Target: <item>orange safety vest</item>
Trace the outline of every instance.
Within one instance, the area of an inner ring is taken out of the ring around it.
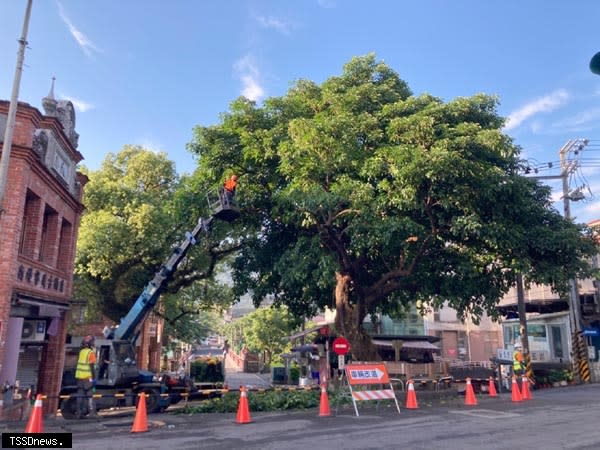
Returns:
[[[224,184],[224,188],[229,191],[232,192],[234,192],[236,188],[237,182],[234,180],[230,178],[231,179],[226,180]]]

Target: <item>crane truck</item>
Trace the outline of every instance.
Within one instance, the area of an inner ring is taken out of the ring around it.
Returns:
[[[116,328],[105,329],[105,339],[95,339],[98,365],[96,363],[94,407],[98,410],[121,406],[134,406],[139,393],[146,393],[146,407],[149,412],[161,412],[171,404],[180,401],[183,393],[193,389],[193,384],[179,383],[171,383],[164,379],[159,379],[154,373],[139,369],[136,364],[135,344],[139,333],[139,328],[156,304],[162,291],[191,247],[196,244],[201,234],[207,235],[210,231],[211,224],[214,219],[231,222],[239,216],[239,210],[221,190],[215,198],[207,198],[212,215],[207,218],[200,218],[192,232],[185,232],[185,238],[173,250],[168,258],[145,287],[132,307]],[[66,419],[76,419],[77,407],[77,388],[73,370],[69,375],[63,376],[63,382],[60,394],[60,408],[62,416]],[[107,366],[101,367],[104,360],[109,362]]]

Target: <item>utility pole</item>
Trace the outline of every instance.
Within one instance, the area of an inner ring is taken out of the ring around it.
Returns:
[[[524,286],[522,273],[516,273],[516,281],[517,299],[519,322],[519,328],[522,347],[526,365],[526,374],[529,380],[533,383],[534,377],[529,347],[526,312],[526,307],[524,295]]]
[[[28,0],[22,30],[22,34],[19,40],[19,47],[15,72],[10,103],[4,136],[3,146],[0,161],[0,219],[3,211],[3,205],[8,175],[8,170],[14,129],[15,123],[21,77],[27,40],[29,22],[32,5],[32,0]]]
[[[587,346],[581,330],[581,317],[579,297],[577,287],[577,280],[574,276],[569,282],[569,308],[572,339],[572,346],[573,364],[581,382],[591,382],[591,377],[587,352]],[[565,219],[571,219],[570,208],[570,201],[576,201],[584,199],[582,193],[577,191],[577,195],[569,193],[568,176],[577,169],[577,164],[567,162],[567,154],[571,151],[581,151],[589,142],[585,139],[569,140],[559,151],[561,171],[560,175],[552,176],[535,176],[530,178],[542,180],[543,179],[562,179],[564,213]]]

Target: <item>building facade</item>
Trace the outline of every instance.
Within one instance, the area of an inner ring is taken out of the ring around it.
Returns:
[[[49,399],[44,402],[45,412],[56,411],[64,361],[64,348],[67,331],[67,315],[73,290],[73,270],[78,230],[83,209],[82,194],[87,177],[77,171],[76,166],[84,157],[77,151],[78,135],[75,131],[75,112],[71,102],[55,100],[52,87],[49,96],[43,99],[44,113],[26,103],[18,103],[4,199],[0,207],[0,381],[47,395]],[[0,140],[4,139],[9,107],[9,101],[0,101]]]

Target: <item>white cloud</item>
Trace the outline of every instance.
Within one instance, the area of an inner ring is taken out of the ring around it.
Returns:
[[[290,35],[291,31],[291,25],[286,22],[271,16],[267,17],[263,16],[256,16],[255,18],[258,23],[264,28],[273,29],[285,35]]]
[[[160,153],[165,151],[163,145],[149,136],[145,136],[134,140],[140,146],[147,150],[151,151],[156,154]]]
[[[79,99],[66,95],[60,95],[59,97],[72,102],[74,107],[77,111],[84,112],[94,108],[94,105]]]
[[[318,0],[317,2],[320,7],[325,8],[334,8],[336,5],[336,0]]]
[[[82,32],[78,29],[74,25],[66,14],[62,5],[58,0],[57,4],[59,8],[59,14],[61,19],[67,26],[71,34],[78,44],[82,50],[88,57],[92,56],[92,52],[101,52],[92,41]]]
[[[569,95],[567,91],[562,88],[543,97],[537,99],[527,104],[515,111],[509,114],[504,130],[507,131],[516,128],[525,120],[539,113],[543,113],[552,111],[566,103],[569,98]]]
[[[596,126],[600,118],[600,108],[591,108],[581,112],[573,116],[553,124],[553,128],[559,128],[565,131],[581,131],[585,129],[590,126]]]
[[[247,54],[236,62],[234,65],[235,70],[238,74],[242,83],[242,90],[241,94],[252,101],[257,101],[264,96],[265,92],[264,88],[261,86],[260,73],[251,55]]]

